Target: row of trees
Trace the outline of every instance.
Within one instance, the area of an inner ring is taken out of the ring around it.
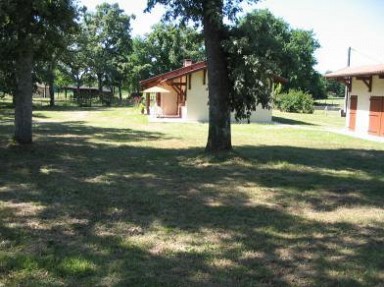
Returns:
[[[27,1],[17,0],[0,0],[0,89],[15,96],[15,139],[21,143],[30,143],[32,139],[31,121],[32,115],[32,83],[37,80],[48,83],[51,89],[51,105],[54,105],[54,86],[97,84],[100,92],[103,86],[109,86],[113,91],[117,88],[121,99],[123,85],[131,91],[140,91],[139,80],[177,68],[186,57],[195,61],[208,59],[210,107],[210,121],[207,151],[231,150],[230,121],[230,112],[235,111],[238,118],[246,118],[259,102],[266,107],[269,102],[268,80],[271,74],[278,74],[290,80],[285,89],[294,88],[312,93],[316,97],[324,96],[325,86],[321,76],[313,68],[315,63],[314,52],[319,46],[311,31],[293,29],[281,19],[275,17],[268,11],[254,11],[239,21],[236,17],[242,0],[188,0],[178,1],[148,0],[148,12],[158,3],[168,6],[165,19],[178,21],[157,24],[148,35],[131,39],[131,22],[135,16],[126,15],[117,4],[100,4],[94,12],[88,12],[70,0],[58,0],[54,1],[40,0]],[[224,25],[224,16],[232,21],[232,25]]]
[[[97,85],[101,93],[103,85],[108,87],[114,92],[117,87],[121,100],[123,87],[132,92],[140,92],[139,80],[177,68],[185,57],[196,61],[205,59],[205,53],[201,34],[189,27],[179,27],[174,24],[168,24],[160,23],[154,26],[150,34],[131,39],[131,21],[135,19],[134,15],[126,15],[117,4],[108,4],[104,3],[96,7],[95,13],[86,12],[83,14],[78,33],[73,35],[68,47],[58,60],[55,73],[56,79],[56,85],[60,87],[74,84],[79,87],[85,84],[89,86]],[[47,82],[46,78],[41,77],[42,82]]]
[[[84,84],[92,85],[96,83],[101,94],[103,86],[107,86],[114,91],[117,86],[121,98],[124,79],[129,70],[129,61],[128,57],[132,49],[131,28],[131,21],[134,17],[125,14],[123,10],[119,8],[118,4],[109,4],[105,3],[98,6],[95,12],[83,12],[79,26],[78,34],[73,35],[65,52],[58,60],[56,73],[59,85],[65,85],[74,84],[78,87]]]

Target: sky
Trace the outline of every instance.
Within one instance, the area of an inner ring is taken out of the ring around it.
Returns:
[[[284,19],[293,28],[312,30],[321,46],[315,54],[318,64],[314,67],[321,73],[338,70],[347,66],[348,47],[352,47],[351,58],[351,66],[378,64],[384,63],[384,39],[383,35],[384,27],[384,0],[261,0],[256,4],[245,7],[246,12],[255,9],[268,9],[277,17]],[[142,35],[150,32],[152,26],[160,21],[165,9],[161,6],[156,6],[151,13],[142,13],[146,7],[147,0],[79,0],[81,4],[92,10],[97,5],[103,2],[116,3],[128,14],[135,14],[136,18],[132,24],[132,32],[133,36]]]

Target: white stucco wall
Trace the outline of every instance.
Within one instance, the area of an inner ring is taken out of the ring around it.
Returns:
[[[204,73],[202,70],[192,74],[191,79],[191,90],[187,82],[187,98],[186,102],[187,112],[187,121],[194,121],[205,122],[209,120],[208,109],[208,87],[207,80],[205,85],[203,85],[203,79]]]
[[[169,93],[162,93],[161,96],[161,106],[163,113],[163,115],[177,115],[178,111],[177,110],[177,94],[173,89],[172,87],[166,84],[165,84],[161,86],[171,92]]]
[[[357,96],[357,100],[356,121],[355,131],[359,133],[368,133],[369,125],[370,96],[384,96],[384,79],[381,79],[377,76],[373,76],[372,81],[372,90],[373,91],[369,92],[368,88],[362,80],[358,80],[354,77],[352,81],[352,89],[349,95],[352,96]],[[350,100],[349,98],[348,110],[346,120],[346,125],[349,126],[350,110]]]
[[[252,112],[250,119],[250,122],[256,122],[263,123],[267,123],[272,121],[272,110],[264,109],[263,109],[261,105],[258,105],[256,109],[256,111]],[[231,118],[232,122],[236,122],[234,115],[233,113],[231,116]],[[247,123],[247,120],[243,120],[239,122],[246,123]]]
[[[192,74],[191,83],[191,88],[189,91],[187,83],[187,99],[186,103],[187,109],[187,120],[194,121],[207,122],[209,119],[208,92],[208,80],[206,80],[206,84],[203,86],[203,81],[204,71],[199,71]],[[250,120],[252,122],[271,122],[272,118],[272,110],[264,109],[259,104],[256,111],[252,113]],[[231,119],[234,123],[236,121],[232,113]]]

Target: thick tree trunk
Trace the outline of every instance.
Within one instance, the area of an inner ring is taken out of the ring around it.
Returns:
[[[17,86],[15,98],[15,128],[14,139],[20,144],[28,144],[32,143],[32,96],[33,88],[32,77],[33,57],[33,53],[31,49],[26,48],[24,51],[19,53],[18,58],[16,62],[16,78]]]
[[[222,18],[220,22],[218,19],[212,20],[212,13],[207,11],[203,18],[204,34],[208,66],[208,72],[209,104],[209,128],[208,141],[206,147],[206,152],[215,152],[228,151],[232,149],[231,138],[230,111],[229,84],[228,72],[227,69],[226,58],[222,48],[222,37],[223,33],[222,28]]]
[[[51,83],[50,81],[49,87],[50,101],[50,105],[51,107],[55,106],[55,97],[53,85],[53,80]]]

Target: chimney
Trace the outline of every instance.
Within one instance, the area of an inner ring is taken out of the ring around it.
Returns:
[[[192,64],[192,60],[190,59],[184,59],[183,63],[183,67],[191,66]]]

